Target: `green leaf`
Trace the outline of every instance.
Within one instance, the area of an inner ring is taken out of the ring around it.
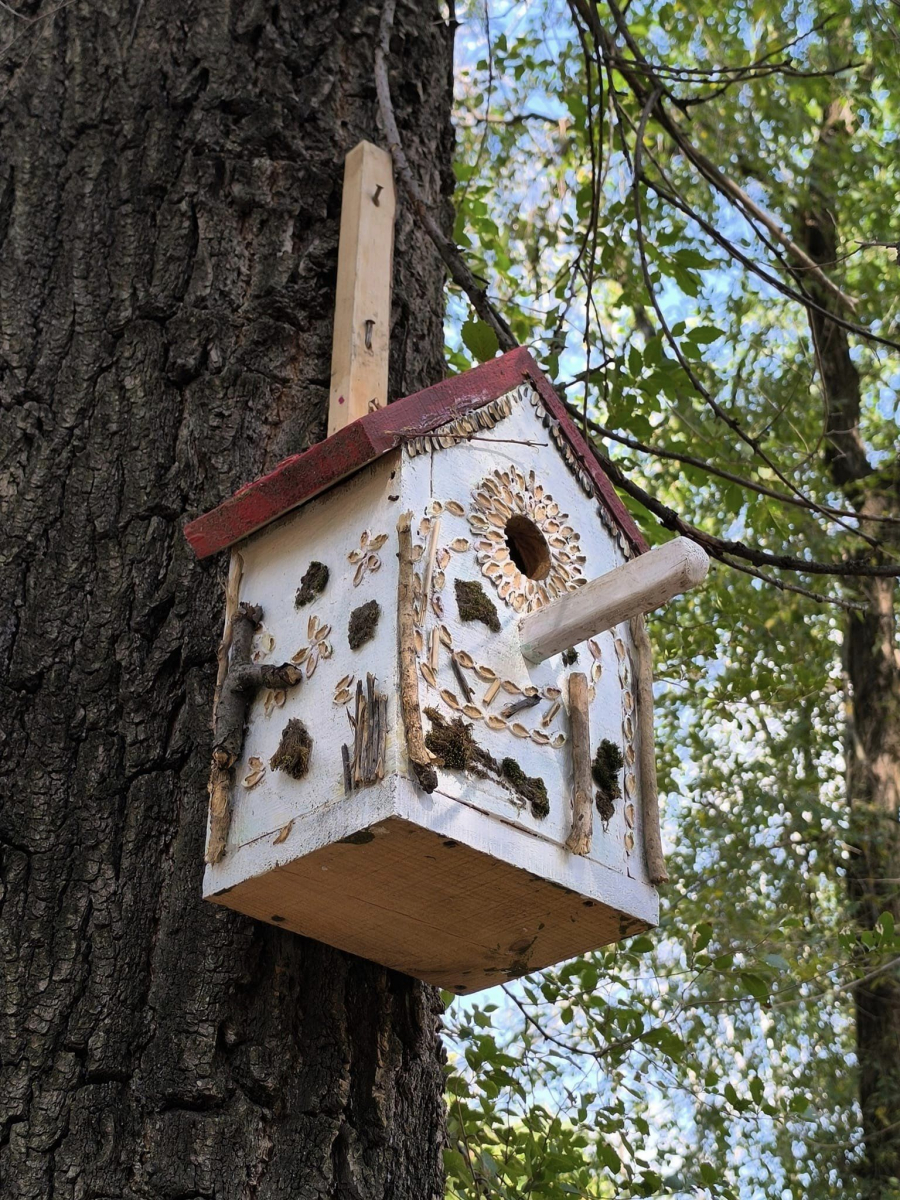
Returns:
[[[463,325],[461,331],[461,337],[464,344],[479,362],[485,362],[495,357],[499,349],[497,335],[491,327],[481,320],[476,318],[466,321]]]

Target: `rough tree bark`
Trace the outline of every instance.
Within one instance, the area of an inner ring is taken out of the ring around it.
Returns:
[[[844,631],[844,667],[846,690],[846,778],[852,852],[848,867],[848,887],[854,918],[860,931],[873,930],[881,913],[889,911],[900,929],[900,726],[900,670],[896,638],[896,584],[891,579],[867,579],[857,583],[853,597],[869,604],[866,615],[849,614]],[[900,517],[900,456],[875,469],[869,461],[860,431],[861,385],[845,330],[810,309],[810,324],[826,406],[824,453],[833,480],[860,515],[862,529],[886,542],[895,558],[900,542],[892,526],[870,518],[886,515]],[[854,988],[860,1102],[865,1143],[864,1183],[872,1197],[894,1196],[900,1173],[900,979],[894,966]],[[809,201],[801,216],[803,244],[810,255],[829,270],[837,260],[835,173],[832,160],[852,116],[840,101],[828,108],[811,168]],[[830,312],[834,301],[813,281],[803,281],[817,303]],[[879,965],[866,955],[867,974]]]
[[[212,697],[226,563],[196,564],[181,537],[182,524],[282,457],[324,437],[343,156],[361,137],[379,141],[371,63],[379,11],[362,0],[127,0],[19,0],[24,19],[0,10],[0,378],[4,547],[0,564],[3,807],[0,816],[0,1009],[0,1191],[4,1197],[266,1197],[424,1200],[441,1195],[442,1074],[437,993],[404,977],[200,902]],[[435,4],[409,0],[398,11],[392,48],[392,86],[405,146],[424,193],[446,221],[449,194],[451,36]],[[432,383],[442,374],[442,270],[401,201],[397,227],[391,387],[394,397]]]

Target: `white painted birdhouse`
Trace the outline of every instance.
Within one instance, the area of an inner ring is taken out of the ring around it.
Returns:
[[[187,528],[187,537],[200,557],[232,548],[227,624],[232,632],[231,658],[219,701],[205,898],[461,993],[503,981],[648,928],[658,921],[658,837],[646,649],[640,614],[699,581],[707,568],[702,551],[678,541],[651,553],[551,388],[525,350],[518,351],[363,417],[253,483]]]

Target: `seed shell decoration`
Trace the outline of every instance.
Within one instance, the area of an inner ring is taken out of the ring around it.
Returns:
[[[472,505],[468,519],[478,563],[502,599],[518,613],[533,612],[558,597],[575,590],[586,582],[582,571],[586,558],[581,548],[579,535],[569,522],[569,518],[529,471],[528,476],[512,464],[506,470],[496,469],[482,480],[472,492]],[[530,577],[521,570],[511,555],[506,532],[508,524],[515,518],[527,520],[532,527],[531,536],[542,540],[541,552],[545,560],[541,577]]]
[[[331,631],[331,626],[326,624],[320,624],[318,619],[314,614],[309,617],[307,628],[308,644],[293,655],[291,661],[297,665],[303,665],[306,678],[310,679],[314,673],[320,659],[329,659],[333,652],[333,647],[327,639]]]
[[[364,530],[360,537],[359,547],[348,554],[348,562],[356,567],[353,579],[354,587],[358,586],[367,574],[377,572],[382,565],[380,555],[376,552],[384,546],[388,539],[388,534],[382,534],[372,537],[368,530]]]
[[[633,831],[635,822],[635,799],[637,788],[635,769],[636,754],[634,744],[635,727],[633,718],[635,703],[632,688],[632,674],[631,657],[625,642],[619,634],[613,638],[617,662],[622,702],[622,736],[624,760],[624,788],[625,798],[624,815],[626,827],[624,838],[626,853],[630,855],[635,845],[635,836]]]

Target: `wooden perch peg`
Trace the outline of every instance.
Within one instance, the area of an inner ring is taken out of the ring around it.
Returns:
[[[224,854],[231,820],[230,795],[233,782],[233,767],[241,752],[247,711],[256,693],[262,688],[281,689],[298,684],[302,677],[301,668],[292,664],[255,664],[251,662],[251,644],[253,636],[262,619],[262,609],[258,606],[241,603],[232,617],[224,639],[230,639],[230,653],[227,670],[218,695],[215,714],[212,763],[209,787],[210,797],[209,832],[205,860],[209,863],[218,862]]]
[[[334,326],[328,432],[329,436],[387,402],[388,362],[390,331],[395,198],[391,154],[367,142],[360,142],[346,157],[343,191]]]
[[[591,581],[577,591],[562,597],[522,618],[519,624],[522,653],[527,660],[536,663],[634,617],[656,609],[678,595],[700,584],[708,572],[709,560],[704,550],[690,539],[679,537]]]

